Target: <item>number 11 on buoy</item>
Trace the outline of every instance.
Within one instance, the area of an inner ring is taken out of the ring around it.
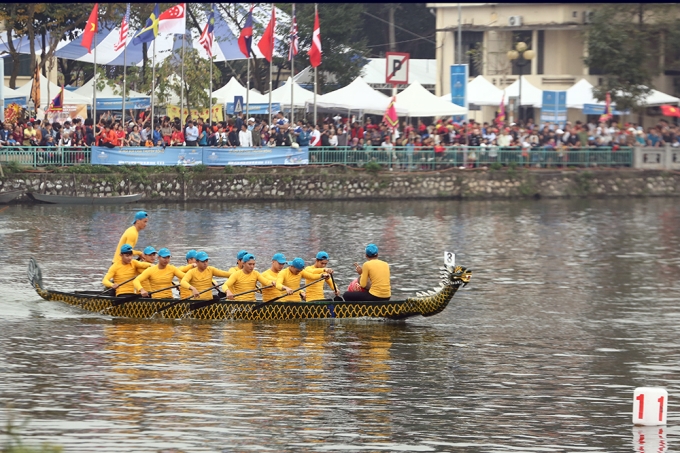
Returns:
[[[667,392],[664,388],[656,387],[642,387],[634,389],[633,412],[632,417],[634,425],[649,426],[653,426],[666,425],[666,417],[668,398]]]

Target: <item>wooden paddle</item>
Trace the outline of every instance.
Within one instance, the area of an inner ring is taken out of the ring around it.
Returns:
[[[334,280],[333,274],[330,274],[331,279],[333,286],[334,291],[337,292],[337,288],[336,284]],[[335,301],[344,301],[344,298],[341,296],[336,294],[333,299]]]
[[[187,312],[183,314],[182,318],[186,318],[192,311],[212,305],[221,301],[226,300],[226,298],[220,298],[216,300],[210,301],[205,305],[198,306],[194,307],[190,307],[190,308]],[[275,286],[272,284],[260,288],[257,288],[239,293],[233,295],[233,297],[237,297],[243,295],[255,292],[261,292],[261,290]]]
[[[94,295],[91,297],[96,297],[104,295],[112,289],[114,288],[108,288],[108,289],[100,293]],[[119,287],[133,280],[138,276],[136,274],[135,276],[123,282],[118,285]],[[80,306],[84,305],[85,301],[84,303]]]
[[[105,314],[110,309],[138,299],[143,296],[139,293],[114,301],[109,307],[107,307],[99,313]],[[151,295],[159,292],[178,287],[180,285],[175,283],[175,285],[150,292],[147,294]]]
[[[159,313],[175,306],[185,301],[194,297],[193,293],[192,295],[185,298],[180,299],[170,304],[169,304],[153,313],[149,318],[150,319],[152,318]],[[199,291],[199,295],[212,290],[213,289],[217,288],[222,285],[224,284],[222,282],[221,284],[217,284],[210,287],[200,292]]]
[[[294,290],[289,294],[285,294],[271,300],[262,302],[254,306],[253,310],[256,310],[266,305],[279,300],[287,296],[306,288],[325,279],[325,277],[322,277],[309,283]]]

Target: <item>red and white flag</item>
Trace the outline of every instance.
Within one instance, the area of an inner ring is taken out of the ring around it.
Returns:
[[[186,31],[186,3],[181,3],[165,11],[159,15],[158,22],[158,28],[159,32],[171,34],[184,34]]]
[[[114,50],[117,51],[121,50],[126,45],[128,32],[129,28],[130,4],[128,2],[125,16],[124,16],[121,24],[119,36],[119,40],[114,46]]]
[[[308,53],[310,59],[310,63],[312,67],[318,67],[321,63],[322,49],[321,44],[320,31],[318,11],[315,11],[315,17],[313,34],[312,41],[312,45]]]

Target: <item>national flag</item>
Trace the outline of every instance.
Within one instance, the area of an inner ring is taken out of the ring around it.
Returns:
[[[244,55],[249,59],[252,54],[252,46],[253,26],[252,15],[253,7],[252,5],[246,19],[244,26],[241,30],[238,41],[239,48]]]
[[[158,17],[158,28],[160,32],[171,34],[185,34],[186,30],[186,3],[181,3],[161,13]]]
[[[158,18],[160,14],[158,4],[156,4],[149,18],[145,23],[145,27],[140,30],[135,36],[132,41],[132,45],[139,45],[139,44],[153,41],[158,35],[159,29],[159,20]]]
[[[499,112],[497,116],[495,121],[498,127],[502,126],[502,125],[505,121],[506,116],[505,111],[505,107],[504,98],[505,92],[503,92],[502,99],[499,108]]]
[[[600,122],[605,122],[611,120],[613,117],[611,107],[611,97],[609,92],[606,93],[605,106],[605,110],[604,114],[600,116],[599,121]]]
[[[258,47],[266,60],[271,63],[273,55],[275,38],[274,36],[275,24],[276,21],[275,14],[276,9],[272,3],[272,13],[270,21],[261,38],[258,43]]]
[[[81,45],[87,49],[89,54],[91,52],[93,39],[98,30],[98,3],[96,3],[89,17],[81,38]]]
[[[398,125],[398,118],[395,106],[396,96],[393,96],[391,101],[387,108],[387,110],[382,120],[387,123],[392,129],[396,128]]]
[[[40,107],[40,100],[41,96],[40,89],[40,78],[41,76],[40,71],[40,67],[36,62],[34,72],[31,89],[30,97],[34,104],[34,109],[37,111]]]
[[[318,11],[315,11],[315,17],[313,33],[312,41],[312,45],[308,53],[310,61],[311,67],[317,67],[321,64],[322,48],[321,44],[320,31]]]
[[[199,39],[199,42],[203,47],[211,58],[213,57],[212,49],[214,38],[215,12],[214,7],[213,10],[208,17],[208,20],[205,26]]]
[[[64,99],[64,88],[63,85],[59,93],[50,103],[49,108],[48,106],[48,111],[63,111]]]
[[[129,27],[130,3],[127,4],[126,12],[124,16],[120,27],[119,40],[114,46],[114,50],[117,51],[121,50],[126,45]]]
[[[661,111],[664,116],[676,117],[680,117],[680,110],[677,106],[665,105],[661,105],[660,107]]]
[[[292,10],[292,20],[290,34],[289,60],[293,60],[291,59],[298,54],[299,46],[298,33],[298,29],[295,12],[295,6],[293,3]]]

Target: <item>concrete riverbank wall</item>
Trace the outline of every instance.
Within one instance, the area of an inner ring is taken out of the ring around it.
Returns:
[[[0,192],[21,189],[38,193],[85,196],[112,196],[144,192],[144,201],[295,200],[326,200],[418,198],[501,199],[539,198],[655,196],[680,196],[680,171],[613,169],[564,170],[519,168],[496,170],[467,170],[453,169],[444,171],[402,173],[387,171],[373,173],[344,167],[306,168],[302,167],[236,168],[229,170],[210,168],[199,171],[169,171],[165,173],[136,172],[95,174],[31,173],[16,173],[0,178]],[[27,197],[23,196],[16,202],[28,202]]]

